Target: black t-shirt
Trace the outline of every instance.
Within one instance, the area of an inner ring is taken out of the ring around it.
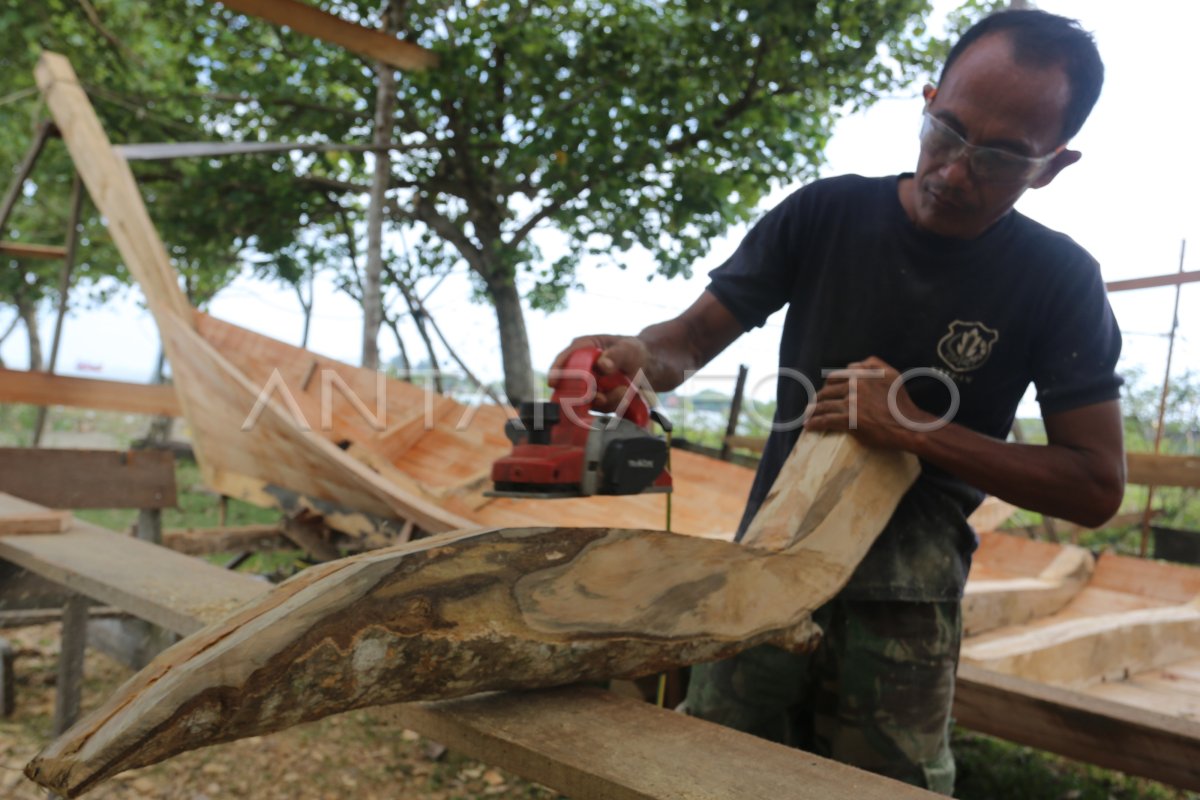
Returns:
[[[747,330],[762,325],[770,314],[789,304],[780,346],[777,414],[738,535],[749,523],[799,435],[799,420],[809,400],[807,380],[819,391],[823,372],[875,355],[900,371],[925,370],[905,385],[921,409],[940,415],[950,411],[952,381],[960,401],[952,421],[991,437],[1006,438],[1027,385],[1033,382],[1044,415],[1117,398],[1121,381],[1114,371],[1122,340],[1095,260],[1070,239],[1012,210],[977,239],[950,239],[921,232],[911,223],[898,199],[898,178],[843,177],[814,182],[793,194],[756,224],[731,258],[711,273],[709,289]],[[924,463],[922,473],[845,589],[848,596],[864,599],[943,600],[960,598],[977,539],[965,519],[984,495],[941,470]]]

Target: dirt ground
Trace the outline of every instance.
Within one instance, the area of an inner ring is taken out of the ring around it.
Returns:
[[[488,766],[451,753],[432,757],[438,746],[391,720],[387,709],[364,709],[281,732],[190,752],[156,765],[124,773],[85,795],[90,800],[220,800],[227,798],[298,800],[474,800],[478,798],[553,800],[559,794]],[[45,625],[0,631],[16,651],[16,712],[11,718],[0,718],[0,798],[16,800],[45,800],[46,793],[22,775],[23,765],[49,740],[54,708],[54,686],[59,645],[59,625]],[[128,669],[91,648],[86,654],[83,710],[93,708],[131,674]]]

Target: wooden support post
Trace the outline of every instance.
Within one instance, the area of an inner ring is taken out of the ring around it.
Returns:
[[[311,558],[318,561],[332,561],[340,558],[341,554],[335,546],[325,538],[326,527],[317,520],[298,516],[285,519],[282,526],[284,536],[290,540],[299,547]]]
[[[77,249],[83,196],[83,187],[79,173],[74,172],[71,200],[71,209],[68,226],[66,251],[60,276],[59,289],[59,301],[48,366],[46,372],[53,374],[56,370],[57,360],[61,344],[62,330],[68,306],[68,298]],[[40,444],[46,421],[48,406],[42,406],[38,409],[34,430],[32,446],[37,448]]]
[[[735,435],[741,408],[748,370],[747,365],[739,365],[739,369],[725,434],[720,451],[720,459],[729,462],[732,451],[731,437]]]
[[[85,596],[73,593],[63,606],[63,616],[53,731],[56,736],[66,731],[77,719],[80,711],[83,671],[87,632],[88,602]]]
[[[162,544],[162,513],[160,508],[140,508],[137,522],[136,535],[139,539],[156,544]]]
[[[1175,339],[1179,323],[1178,313],[1180,301],[1181,285],[1176,283],[1174,306],[1164,377],[1160,399],[1154,445],[1154,451],[1156,455],[1160,452],[1170,385],[1170,377]],[[1150,531],[1150,523],[1153,512],[1154,485],[1149,485],[1147,493],[1146,504],[1143,517],[1139,553],[1140,557],[1146,557]],[[1181,247],[1178,272],[1183,275],[1186,249],[1186,239],[1181,242]]]
[[[7,640],[0,638],[0,718],[6,718],[11,717],[15,709],[15,652]]]

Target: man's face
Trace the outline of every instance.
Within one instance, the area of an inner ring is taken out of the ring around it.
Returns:
[[[926,87],[927,113],[970,144],[1032,159],[1054,154],[1043,167],[1034,169],[1031,174],[1014,177],[981,176],[965,152],[947,155],[923,145],[914,179],[901,186],[901,200],[911,220],[921,229],[940,235],[959,238],[977,238],[1008,211],[1027,188],[1045,186],[1061,169],[1078,159],[1079,154],[1071,151],[1054,152],[1059,145],[1064,114],[1070,97],[1069,79],[1060,67],[1034,68],[1014,63],[1008,39],[1001,33],[982,37],[958,57],[938,90]]]

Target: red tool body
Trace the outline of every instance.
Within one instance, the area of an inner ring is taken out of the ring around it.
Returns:
[[[627,375],[599,375],[594,366],[601,352],[597,347],[572,351],[556,383],[549,403],[522,403],[518,419],[509,419],[505,433],[514,444],[511,453],[493,463],[492,476],[495,488],[491,496],[534,497],[570,497],[603,494],[635,494],[649,491],[670,492],[672,484],[667,462],[667,443],[650,431],[652,418],[669,430],[669,422],[652,412]],[[597,390],[603,393],[622,385],[629,387],[621,407],[615,415],[601,415],[591,410]]]

